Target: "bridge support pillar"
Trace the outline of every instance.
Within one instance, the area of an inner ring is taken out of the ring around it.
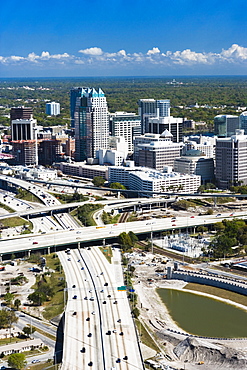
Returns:
[[[120,199],[120,192],[117,192],[117,199]]]
[[[105,239],[102,240],[103,246],[105,246]]]
[[[47,254],[50,254],[50,247],[48,247],[47,250]]]
[[[0,254],[0,263],[2,263],[2,254]]]
[[[80,242],[78,242],[78,250],[80,250]]]
[[[214,197],[214,207],[218,206],[217,205],[217,199],[218,198]]]
[[[136,212],[136,205],[134,205],[134,212]]]
[[[30,258],[31,252],[31,250],[28,250],[28,258]]]

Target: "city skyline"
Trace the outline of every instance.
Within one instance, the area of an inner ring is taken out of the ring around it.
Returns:
[[[20,7],[16,0],[12,0],[2,5],[0,19],[0,77],[37,77],[109,76],[206,75],[247,75],[247,48],[246,37],[247,25],[241,21],[240,15],[245,13],[247,6],[246,2],[240,0],[227,4],[221,0],[198,3],[194,0],[157,1],[151,5],[147,0],[133,2],[118,0],[102,2],[95,0],[89,3],[84,0],[74,2],[72,7],[64,0],[58,2],[42,2],[34,3],[28,0]]]

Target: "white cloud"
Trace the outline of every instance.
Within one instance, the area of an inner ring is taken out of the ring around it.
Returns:
[[[234,44],[227,50],[222,49],[221,56],[227,59],[236,60],[234,59],[245,60],[247,59],[247,48],[245,48],[236,44]]]
[[[234,43],[227,49],[222,49],[220,53],[210,52],[199,52],[188,49],[173,51],[162,51],[157,47],[150,48],[146,53],[138,52],[129,53],[122,49],[111,52],[104,51],[99,47],[93,47],[79,50],[79,55],[73,55],[66,52],[59,54],[52,54],[48,51],[42,51],[40,55],[31,52],[26,56],[18,56],[14,55],[5,57],[0,56],[0,63],[5,65],[30,64],[36,65],[42,67],[49,66],[53,67],[59,64],[62,69],[62,65],[71,66],[75,65],[94,66],[118,66],[123,67],[127,65],[136,66],[141,66],[145,67],[149,65],[170,66],[188,66],[223,65],[229,64],[247,66],[247,48]]]
[[[153,47],[153,49],[149,50],[148,49],[147,55],[152,55],[161,53],[160,52],[160,51],[158,47]]]
[[[79,50],[79,52],[84,54],[86,55],[95,56],[99,56],[103,54],[103,52],[101,48],[97,47],[90,47],[92,48],[88,48],[83,50]]]

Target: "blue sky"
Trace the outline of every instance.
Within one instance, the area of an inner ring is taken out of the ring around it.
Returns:
[[[247,74],[247,23],[245,19],[247,8],[247,0],[151,0],[72,0],[32,0],[3,0],[0,12],[0,77],[116,76],[153,75],[175,76],[182,75],[240,75]]]

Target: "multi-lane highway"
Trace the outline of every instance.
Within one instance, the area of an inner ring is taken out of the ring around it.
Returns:
[[[235,212],[232,216],[230,213],[222,214],[218,216],[212,215],[185,217],[177,217],[176,219],[166,218],[157,218],[146,221],[141,221],[113,224],[102,226],[97,226],[78,228],[76,229],[72,228],[65,230],[52,230],[52,232],[44,234],[38,234],[30,236],[25,235],[0,240],[0,253],[2,254],[37,249],[53,246],[68,245],[72,243],[78,243],[89,241],[94,241],[116,237],[121,233],[132,231],[137,234],[159,231],[180,229],[190,227],[195,227],[201,225],[206,225],[218,222],[225,218],[231,219],[239,217],[240,218],[246,218],[246,212]]]
[[[94,247],[89,250],[73,251],[68,255],[64,252],[59,252],[59,256],[64,268],[67,282],[68,300],[65,313],[64,346],[64,351],[62,369],[67,370],[85,369],[91,366],[96,369],[102,370],[115,368],[125,370],[143,369],[143,364],[134,325],[129,306],[127,296],[125,291],[118,291],[117,288],[123,286],[123,281],[121,265],[121,256],[119,250],[114,251],[113,264],[109,263],[97,247]]]

